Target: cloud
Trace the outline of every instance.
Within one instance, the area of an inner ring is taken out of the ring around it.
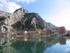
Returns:
[[[0,0],[0,11],[4,11],[12,13],[17,9],[21,7],[23,7],[18,4],[20,3],[27,3],[27,4],[37,1],[35,0]]]
[[[37,0],[12,0],[16,2],[28,3],[28,4],[31,3],[35,2]]]
[[[9,2],[5,5],[8,5],[4,8],[6,8],[7,12],[11,12],[12,13],[17,9],[21,7],[22,6],[18,5],[14,2]]]

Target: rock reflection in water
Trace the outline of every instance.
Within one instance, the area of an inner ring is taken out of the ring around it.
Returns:
[[[17,50],[18,51],[20,51],[17,53],[43,53],[44,49],[45,49],[44,44],[43,42],[34,42],[28,41],[26,42],[22,41],[24,42],[20,41],[16,41],[16,42],[11,45],[11,46]]]
[[[62,45],[66,44],[66,40],[65,37],[60,37],[59,39],[59,43]]]
[[[27,42],[23,41],[17,41],[15,42],[11,45],[4,48],[1,48],[1,50],[0,48],[1,52],[6,53],[43,53],[43,52],[45,49],[44,43],[42,42],[38,42],[26,41]]]
[[[53,44],[49,47],[47,47],[43,53],[70,53],[70,39],[69,39],[66,37],[59,37],[57,43]]]
[[[44,52],[46,49],[47,48],[53,47],[52,46],[57,44],[58,43],[61,45],[65,45],[66,43],[66,38],[64,37],[54,38],[56,37],[48,37],[43,41],[38,42],[40,41],[25,41],[17,40],[10,45],[3,48],[0,48],[0,53],[46,53]],[[50,49],[50,51],[51,51],[51,50]],[[47,53],[48,53],[48,52],[47,51]]]

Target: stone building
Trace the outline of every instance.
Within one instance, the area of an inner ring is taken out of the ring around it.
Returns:
[[[59,34],[65,34],[66,30],[65,27],[61,26],[63,27],[59,27],[58,30]]]

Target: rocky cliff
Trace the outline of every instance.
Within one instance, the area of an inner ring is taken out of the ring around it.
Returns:
[[[0,21],[1,23],[1,20],[5,20],[3,21],[6,25],[7,24],[14,27],[15,28],[19,30],[19,29],[23,30],[22,29],[32,30],[39,29],[47,28],[52,29],[56,27],[57,26],[52,25],[54,24],[48,23],[42,19],[38,13],[29,13],[26,9],[20,8],[16,10],[15,10],[13,14],[6,12],[0,11]]]
[[[12,26],[18,29],[24,29],[31,30],[40,29],[47,28],[51,30],[56,27],[56,26],[50,23],[45,22],[40,16],[39,14],[35,13],[25,13],[24,17],[20,20],[22,21],[19,21]],[[20,24],[20,25],[19,26],[19,24]]]
[[[26,9],[20,8],[16,10],[15,9],[14,13],[11,13],[0,11],[0,16],[2,17],[6,17],[5,22],[4,20],[5,24],[11,25],[19,21],[20,19],[21,21],[21,17],[22,18],[24,14],[28,12]]]

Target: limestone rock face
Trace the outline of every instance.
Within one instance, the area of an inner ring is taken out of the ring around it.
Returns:
[[[14,25],[17,26],[17,28],[27,28],[30,29],[33,28],[36,29],[36,28],[40,28],[43,29],[43,28],[49,28],[49,29],[55,28],[56,26],[53,25],[53,24],[45,22],[40,16],[38,13],[30,13],[27,10],[23,8],[20,8],[14,11],[14,13],[3,12],[3,11],[0,11],[0,20],[3,20],[2,22],[4,22],[6,24],[11,26],[11,25]],[[6,18],[3,20],[3,18]],[[1,22],[1,21],[0,22]]]
[[[13,26],[18,29],[22,28],[26,29],[25,28],[29,30],[32,29],[32,30],[39,29],[47,28],[51,30],[57,26],[54,26],[53,24],[45,22],[38,13],[25,13],[24,17],[22,17],[21,21],[16,22]]]
[[[19,27],[22,26],[22,28],[27,28],[29,31],[31,29],[42,28],[40,29],[44,28],[44,20],[36,13],[25,13],[24,17],[22,17],[21,21],[18,22],[14,24],[16,28],[18,26]],[[20,23],[20,26],[19,25]]]
[[[6,17],[5,21],[4,22],[9,25],[11,25],[15,23],[20,20],[22,19],[20,18],[24,17],[24,14],[28,12],[26,9],[20,8],[16,10],[15,11],[13,14],[11,13],[0,11],[0,16],[2,16]]]

